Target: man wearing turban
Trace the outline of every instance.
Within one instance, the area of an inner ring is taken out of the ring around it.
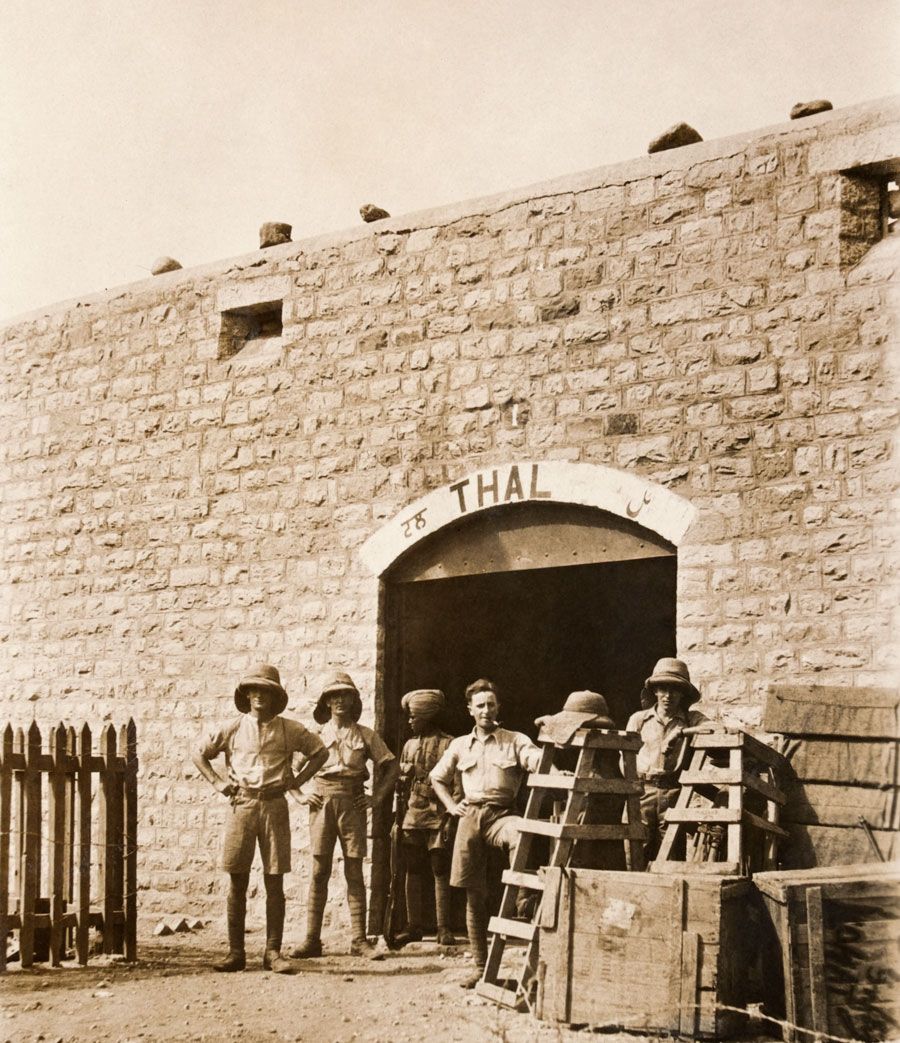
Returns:
[[[407,809],[402,821],[400,838],[405,868],[405,892],[407,915],[407,928],[396,937],[398,947],[423,938],[423,917],[422,902],[423,878],[429,867],[433,876],[438,943],[442,945],[456,944],[450,928],[449,854],[442,829],[443,810],[428,776],[451,742],[452,737],[441,730],[436,720],[444,707],[444,693],[435,689],[421,689],[405,693],[400,703],[407,713],[412,736],[403,746],[400,759],[401,783],[406,783],[408,794]]]

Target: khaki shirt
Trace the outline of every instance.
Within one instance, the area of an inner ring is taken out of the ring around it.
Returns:
[[[452,787],[455,771],[460,773],[464,797],[471,802],[496,804],[507,807],[512,805],[526,773],[536,771],[541,761],[542,750],[523,734],[498,727],[481,740],[475,731],[453,739],[438,763],[430,774],[431,779]]]
[[[328,720],[320,729],[320,737],[328,752],[328,760],[319,775],[330,779],[366,780],[368,776],[366,761],[370,760],[377,766],[393,759],[394,755],[388,748],[380,736],[370,728],[353,722],[340,733],[332,720]]]
[[[639,733],[643,744],[637,754],[636,760],[637,772],[642,776],[673,773],[678,767],[677,759],[681,748],[682,732],[685,727],[692,727],[708,719],[698,710],[679,710],[667,723],[660,720],[656,706],[633,714],[628,720],[625,730]]]
[[[224,752],[230,782],[242,787],[255,789],[292,783],[291,754],[300,753],[308,760],[322,749],[322,744],[316,735],[308,730],[299,722],[279,715],[266,722],[261,722],[249,714],[242,714],[223,728],[207,734],[202,740],[201,752],[209,761]]]
[[[432,788],[429,775],[451,742],[453,737],[439,730],[433,735],[412,737],[404,744],[400,758],[401,778],[409,781],[409,795],[407,809],[402,825],[406,829],[439,829],[445,809]]]

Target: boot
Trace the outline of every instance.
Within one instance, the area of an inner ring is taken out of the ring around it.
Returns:
[[[244,945],[246,910],[246,893],[241,886],[236,886],[234,876],[227,898],[227,928],[229,947],[229,954],[225,959],[213,965],[213,971],[226,973],[244,971],[246,964]]]
[[[322,943],[320,938],[311,936],[307,936],[301,945],[291,950],[289,954],[291,959],[300,959],[320,957],[322,954]]]
[[[476,966],[472,972],[464,979],[460,983],[461,987],[468,990],[474,989],[482,978],[484,973],[484,966]]]
[[[246,965],[245,954],[242,952],[230,952],[225,959],[212,965],[213,971],[226,973],[243,971]]]
[[[384,959],[384,954],[378,951],[376,947],[364,936],[352,939],[350,947],[350,954],[354,956],[361,956],[367,959],[375,961]]]
[[[401,948],[410,943],[421,941],[423,937],[423,932],[421,928],[415,925],[409,924],[404,931],[398,933],[395,938],[395,944],[397,948]]]
[[[280,974],[296,974],[297,968],[291,960],[284,957],[279,950],[267,948],[264,955],[263,962],[263,969],[267,970]]]

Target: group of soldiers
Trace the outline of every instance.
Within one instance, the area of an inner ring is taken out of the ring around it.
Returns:
[[[402,696],[411,734],[398,760],[375,731],[359,723],[363,705],[359,691],[348,673],[338,672],[324,685],[314,710],[318,734],[282,714],[289,700],[276,667],[263,663],[237,684],[233,700],[240,713],[228,725],[201,738],[192,757],[202,776],[230,801],[221,864],[230,877],[227,902],[228,954],[213,968],[224,973],[246,968],[245,941],[246,897],[255,849],[260,849],[266,894],[266,943],[262,967],[278,973],[294,973],[300,960],[322,955],[321,931],[336,843],[340,840],[352,932],[350,952],[375,959],[380,953],[366,935],[366,892],[362,867],[367,848],[367,809],[381,805],[399,780],[408,799],[396,828],[405,866],[406,928],[393,939],[397,947],[423,938],[423,890],[429,872],[433,880],[438,944],[452,945],[450,887],[465,889],[466,926],[475,968],[464,984],[471,988],[482,975],[487,955],[488,849],[513,851],[520,832],[515,800],[527,773],[537,771],[542,751],[527,735],[500,726],[500,695],[494,682],[482,677],[468,686],[464,698],[474,726],[470,733],[453,738],[438,726],[446,699],[439,689],[419,689]],[[685,730],[707,719],[691,706],[701,698],[683,661],[667,657],[659,661],[640,692],[642,709],[629,718],[625,728],[642,736],[636,764],[644,787],[640,813],[648,831],[646,854],[651,859],[658,845],[664,813],[678,795],[677,766]],[[305,939],[286,957],[281,953],[285,913],[283,875],[292,868],[288,795],[309,809],[311,869]],[[570,694],[563,709],[612,726],[602,695],[591,691]],[[210,762],[224,754],[227,774],[222,778]],[[364,788],[372,768],[371,794]]]

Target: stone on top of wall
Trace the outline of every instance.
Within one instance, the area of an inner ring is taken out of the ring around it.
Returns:
[[[161,256],[154,261],[150,271],[154,276],[173,271],[179,270],[183,267],[180,262],[173,258],[168,256]]]
[[[369,223],[384,219],[391,216],[387,211],[371,203],[368,203],[361,206],[359,210],[361,216],[364,222]]]
[[[259,231],[260,249],[291,242],[292,225],[280,222],[266,222],[261,225]]]
[[[700,142],[704,140],[697,130],[685,122],[678,122],[650,141],[647,147],[648,155]]]
[[[790,109],[790,119],[793,120],[803,118],[823,112],[833,110],[833,105],[829,100],[822,99],[797,103]]]

